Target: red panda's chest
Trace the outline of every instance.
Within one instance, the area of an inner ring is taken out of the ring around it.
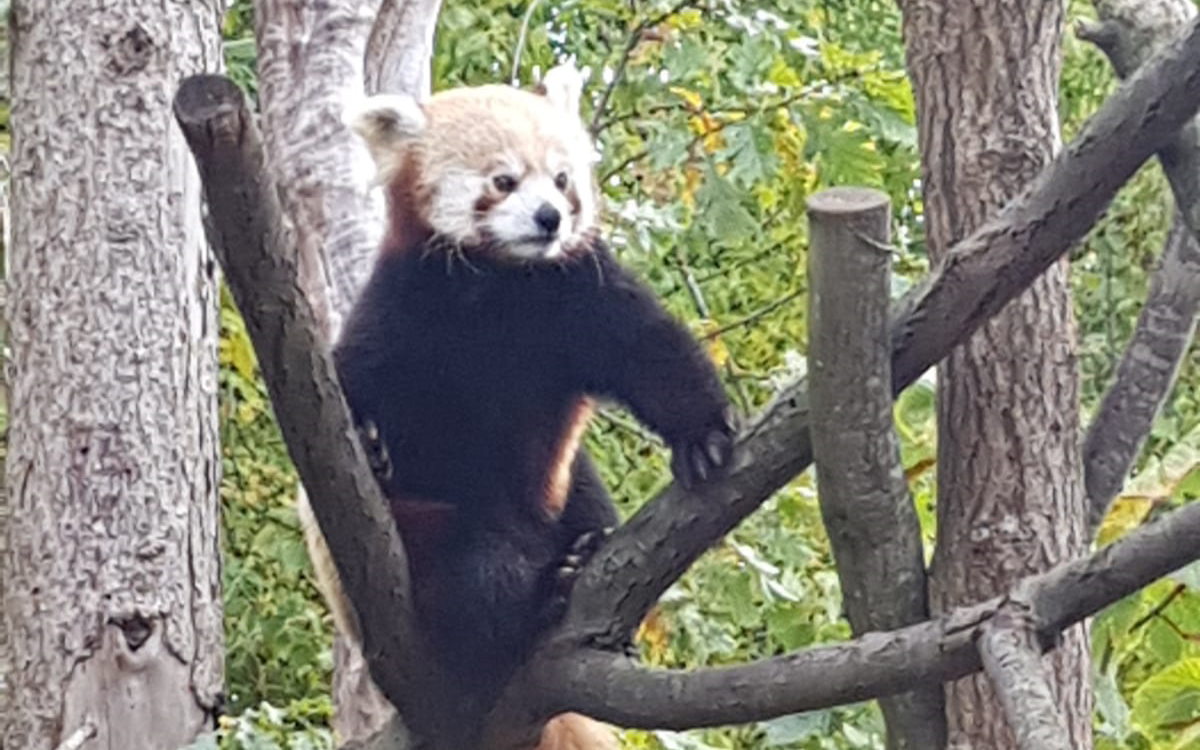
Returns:
[[[460,268],[450,272],[404,275],[382,292],[380,321],[364,324],[383,333],[359,340],[357,375],[344,385],[357,414],[376,420],[393,463],[394,492],[431,500],[491,508],[522,506],[552,517],[560,511],[570,483],[570,469],[589,411],[585,409],[586,375],[577,369],[577,349],[588,344],[572,334],[570,298],[545,285],[562,279],[521,273],[479,278]],[[362,362],[371,362],[365,373]]]

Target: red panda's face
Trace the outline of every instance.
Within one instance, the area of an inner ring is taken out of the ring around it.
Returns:
[[[410,183],[401,193],[414,204],[392,215],[416,215],[436,233],[470,246],[482,246],[513,259],[529,261],[557,259],[569,251],[595,224],[595,199],[591,169],[595,150],[578,114],[578,86],[573,88],[551,72],[544,83],[547,94],[536,94],[498,85],[443,91],[421,105],[406,97],[374,97],[351,122],[366,142],[385,181],[404,180]]]

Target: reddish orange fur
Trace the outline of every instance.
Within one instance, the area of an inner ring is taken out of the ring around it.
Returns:
[[[619,750],[620,746],[612,730],[606,725],[577,713],[565,713],[555,717],[548,722],[537,745],[529,750]]]
[[[429,211],[429,195],[420,187],[418,158],[414,153],[405,154],[396,172],[387,182],[388,233],[383,244],[383,252],[399,252],[421,246],[433,234],[426,217]]]
[[[545,479],[545,494],[543,502],[543,510],[548,518],[558,518],[564,510],[572,477],[572,467],[584,433],[594,411],[594,404],[590,398],[581,398],[569,414],[557,445],[554,450]]]

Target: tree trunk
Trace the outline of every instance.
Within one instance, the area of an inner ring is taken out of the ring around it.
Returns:
[[[931,574],[931,605],[936,613],[1002,593],[1015,579],[1081,553],[1085,547],[1085,505],[1080,476],[1075,329],[1065,261],[1059,263],[939,366],[938,542]],[[935,260],[1019,192],[1053,156],[1060,145],[1056,106],[1063,10],[1062,0],[906,0],[903,5],[908,66],[915,90],[922,157],[928,246]],[[986,749],[1015,747],[986,679],[978,676],[947,685],[949,747]],[[1091,699],[1085,629],[1074,628],[1049,660],[1054,686],[1076,748],[1091,748]]]
[[[216,398],[216,282],[201,226],[199,184],[192,159],[171,117],[171,100],[182,75],[219,69],[220,1],[109,0],[103,4],[20,0],[11,6],[14,162],[12,248],[8,257],[11,409],[6,482],[10,515],[0,556],[0,584],[6,628],[9,700],[0,706],[0,745],[10,750],[41,750],[92,737],[83,747],[128,750],[174,750],[211,726],[222,688],[222,643],[217,524],[219,469]]]

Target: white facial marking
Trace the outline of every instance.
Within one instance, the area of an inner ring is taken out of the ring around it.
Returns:
[[[489,179],[475,170],[458,167],[449,167],[431,182],[437,187],[431,198],[429,222],[434,230],[462,243],[473,243],[480,240],[475,213],[475,202],[488,188]]]
[[[483,220],[484,229],[508,254],[521,259],[553,259],[562,255],[564,242],[573,232],[574,224],[570,203],[554,183],[553,174],[530,174],[519,182],[517,188],[489,210]],[[557,216],[557,225],[552,227],[539,223],[539,210],[548,217]]]

